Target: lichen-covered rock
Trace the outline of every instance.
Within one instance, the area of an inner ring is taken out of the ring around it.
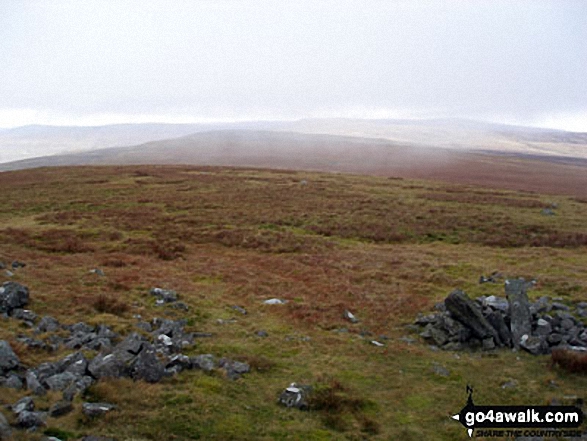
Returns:
[[[6,313],[10,316],[14,310],[18,308],[22,308],[28,304],[29,296],[29,291],[27,287],[15,282],[5,282],[0,288],[0,313]]]

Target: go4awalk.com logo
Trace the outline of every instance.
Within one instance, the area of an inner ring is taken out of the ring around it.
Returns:
[[[580,437],[582,431],[578,429],[583,422],[583,413],[581,409],[575,406],[478,406],[473,403],[473,389],[467,385],[468,401],[460,412],[452,416],[454,420],[459,421],[467,430],[468,436],[501,437],[536,436],[549,437]]]

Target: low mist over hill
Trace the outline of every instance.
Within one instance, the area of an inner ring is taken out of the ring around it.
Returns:
[[[387,140],[400,145],[436,148],[438,147],[459,150],[482,150],[539,155],[548,155],[587,158],[587,134],[494,124],[455,119],[417,120],[368,120],[340,119],[307,119],[296,121],[265,121],[205,124],[130,124],[87,127],[28,126],[0,131],[0,163],[43,156],[77,152],[87,152],[109,147],[133,146],[154,141],[168,140],[207,131],[230,130],[258,130],[352,137]],[[149,155],[159,155],[154,145],[149,145]],[[217,142],[219,136],[215,136],[212,142]],[[163,156],[168,160],[169,156],[167,151]],[[256,147],[262,147],[257,141]],[[181,161],[180,156],[175,162]]]

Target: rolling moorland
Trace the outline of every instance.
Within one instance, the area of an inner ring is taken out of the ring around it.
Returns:
[[[376,176],[246,168],[160,165],[57,167],[0,173],[0,261],[7,263],[17,260],[27,265],[4,277],[30,288],[29,308],[40,316],[50,315],[62,323],[106,324],[122,336],[141,331],[136,324],[153,318],[186,319],[186,331],[212,334],[184,350],[186,355],[209,354],[249,363],[251,371],[232,381],[222,369],[184,371],[153,384],[126,378],[100,380],[75,399],[72,413],[51,419],[35,433],[17,432],[24,439],[40,439],[44,433],[68,440],[92,434],[133,440],[186,439],[358,439],[467,439],[464,427],[449,418],[466,404],[465,385],[473,385],[477,404],[545,404],[554,399],[564,401],[587,390],[587,377],[552,365],[550,356],[535,356],[523,351],[456,352],[435,350],[408,327],[419,313],[427,313],[457,287],[473,297],[505,294],[503,283],[479,283],[480,276],[499,272],[506,278],[536,279],[529,298],[548,296],[570,306],[587,299],[587,199],[581,182],[583,166],[505,157],[519,172],[496,174],[471,172],[452,163],[454,181],[432,174],[436,181],[415,179],[424,167],[405,178],[389,172]],[[0,340],[8,341],[25,367],[61,359],[72,351],[60,346],[54,351],[27,348],[17,334],[43,339],[20,321],[0,318]],[[281,392],[293,382],[315,386],[317,398],[309,411],[285,408],[276,402]],[[157,304],[151,288],[175,289],[187,310]],[[102,417],[91,419],[81,413],[82,401],[109,402],[118,407]],[[2,388],[0,405],[11,405],[29,392]],[[62,394],[51,391],[35,400],[38,409],[48,409]],[[538,166],[557,171],[560,180],[540,178]],[[342,316],[349,309],[359,321],[355,324]],[[263,304],[271,298],[287,300],[287,304]],[[459,176],[475,175],[474,182],[464,182]]]

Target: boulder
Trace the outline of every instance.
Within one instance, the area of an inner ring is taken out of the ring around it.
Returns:
[[[530,311],[530,305],[526,290],[526,283],[524,279],[517,279],[513,280],[506,280],[505,285],[505,292],[510,304],[509,317],[510,315],[510,327],[512,335],[512,343],[515,348],[519,348],[521,338],[525,335],[531,335],[532,327],[532,319]]]
[[[157,356],[155,349],[152,345],[145,343],[142,350],[138,355],[134,363],[131,371],[131,375],[134,379],[143,380],[150,383],[158,383],[165,375],[165,368]]]
[[[211,354],[202,354],[190,358],[190,362],[194,369],[199,369],[204,371],[209,372],[216,368],[217,363],[215,357]]]
[[[17,423],[19,427],[30,429],[34,429],[45,425],[45,422],[47,418],[47,413],[45,412],[24,411],[18,414]]]
[[[548,344],[544,336],[528,336],[526,333],[520,340],[520,347],[534,355],[538,355],[545,354],[549,352]]]
[[[27,388],[32,391],[36,395],[41,396],[46,394],[46,389],[43,387],[34,371],[30,370],[27,371],[25,379],[26,379]]]
[[[88,372],[96,379],[108,377],[113,378],[119,378],[128,374],[127,361],[124,357],[123,359],[118,352],[115,352],[107,355],[101,353],[91,360],[88,366]]]
[[[2,387],[14,389],[22,389],[24,386],[23,381],[21,377],[17,375],[12,373],[7,377],[3,379],[0,379],[0,384]]]
[[[45,384],[46,384],[49,390],[56,391],[62,391],[68,387],[72,383],[73,383],[79,379],[80,377],[70,372],[65,372],[63,373],[57,374],[50,377],[45,380]]]
[[[5,282],[0,288],[0,313],[6,312],[9,316],[15,308],[22,308],[28,304],[29,296],[29,291],[27,287],[15,282]]]
[[[108,412],[113,411],[111,410],[117,409],[115,405],[107,403],[89,403],[87,402],[82,404],[82,410],[83,414],[91,418],[93,418],[101,416]]]
[[[60,329],[60,323],[54,318],[50,316],[44,316],[40,321],[38,325],[37,326],[36,331],[40,333],[49,332],[54,332]]]
[[[353,313],[348,310],[345,310],[343,314],[343,318],[344,318],[352,323],[358,323],[359,321],[355,316]]]
[[[0,339],[0,375],[5,373],[18,367],[20,363],[19,359],[14,352],[8,342]]]
[[[493,328],[497,331],[501,341],[503,344],[509,347],[512,343],[512,339],[510,330],[505,321],[503,316],[501,312],[493,311],[488,314],[486,318]]]
[[[55,418],[63,416],[69,413],[73,410],[73,406],[71,401],[63,400],[57,402],[52,405],[49,411],[49,417]]]
[[[481,340],[492,337],[497,344],[501,343],[498,333],[485,318],[479,309],[471,299],[461,290],[455,290],[446,298],[445,302],[447,309],[455,319],[471,330],[474,335]]]
[[[312,387],[308,385],[300,385],[293,383],[283,391],[280,395],[278,399],[278,403],[288,408],[295,408],[301,410],[308,410],[310,406],[309,397],[312,391]]]
[[[247,363],[235,361],[229,359],[223,358],[219,362],[219,367],[223,369],[226,373],[227,377],[232,380],[236,380],[240,378],[244,374],[250,372],[250,367]]]
[[[157,303],[170,303],[178,301],[178,296],[176,292],[172,290],[165,290],[161,288],[154,288],[149,292],[153,295],[157,297]]]
[[[17,415],[24,411],[34,411],[35,407],[35,406],[34,402],[32,398],[28,396],[26,396],[17,401],[16,403],[11,406],[12,411]]]

